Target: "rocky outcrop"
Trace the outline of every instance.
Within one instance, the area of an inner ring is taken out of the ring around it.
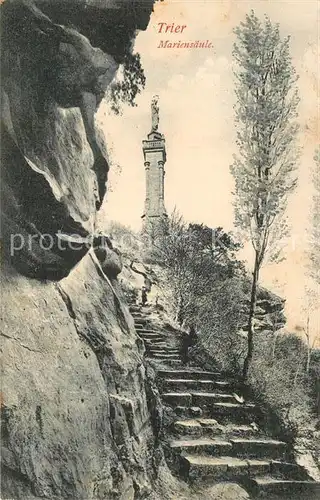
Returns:
[[[276,332],[285,326],[286,322],[286,318],[284,312],[285,300],[265,288],[260,287],[258,293],[255,314],[255,330],[259,332]]]
[[[260,286],[258,290],[254,318],[255,332],[273,333],[284,327],[286,323],[286,318],[284,312],[285,304],[285,300],[279,296],[267,289]],[[242,312],[246,322],[250,305],[250,301],[248,298],[244,303]],[[241,330],[247,331],[248,326],[245,322]],[[248,289],[246,294],[249,294]]]
[[[134,35],[137,29],[146,28],[153,2],[85,1],[58,2],[54,0],[6,0],[2,6],[2,85],[3,89],[1,138],[3,173],[2,220],[5,255],[21,273],[29,276],[48,279],[62,279],[88,250],[87,238],[94,230],[96,212],[101,205],[106,189],[108,170],[107,150],[102,135],[96,128],[94,114],[119,65],[130,52]],[[74,245],[66,244],[71,239]]]
[[[1,7],[2,37],[2,120],[1,126],[2,182],[1,210],[3,241],[1,338],[5,369],[2,378],[2,489],[2,498],[19,499],[31,498],[116,499],[126,500],[143,498],[150,490],[154,472],[153,463],[154,437],[145,393],[146,380],[143,358],[143,350],[116,279],[122,267],[120,254],[111,246],[96,245],[96,216],[105,195],[108,170],[107,147],[95,123],[95,113],[119,66],[130,51],[136,29],[146,29],[153,1],[77,0],[6,0]]]
[[[99,267],[94,255],[90,252],[70,275],[58,284],[43,283],[28,279],[9,269],[5,270],[2,284],[3,296],[3,345],[6,367],[2,377],[3,398],[2,405],[2,457],[3,461],[2,490],[3,498],[98,498],[119,499],[142,498],[142,492],[150,491],[153,472],[152,466],[154,441],[145,392],[145,371],[142,362],[142,350],[133,326],[133,321],[127,309],[121,305],[122,297],[116,281],[108,281]]]
[[[110,279],[115,278],[121,273],[123,267],[121,254],[118,249],[113,247],[112,243],[109,237],[105,235],[97,235],[93,240],[93,247],[96,255],[99,261],[104,272]]]

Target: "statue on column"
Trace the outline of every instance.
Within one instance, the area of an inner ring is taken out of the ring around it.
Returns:
[[[156,95],[152,98],[151,105],[152,125],[151,133],[152,132],[156,132],[158,131],[159,117],[159,108],[158,103],[159,97],[160,96]]]

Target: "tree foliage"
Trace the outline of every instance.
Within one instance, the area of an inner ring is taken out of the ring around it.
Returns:
[[[234,56],[239,68],[236,74],[236,94],[237,98],[236,117],[239,154],[235,159],[232,169],[236,184],[236,201],[235,208],[237,224],[250,233],[254,247],[259,251],[259,257],[262,262],[270,236],[271,228],[276,218],[282,215],[286,206],[287,197],[297,184],[294,175],[296,166],[297,152],[294,144],[297,127],[295,121],[298,98],[295,86],[296,76],[289,53],[289,38],[281,40],[278,25],[274,26],[268,18],[262,24],[252,11],[235,31],[238,41],[234,47]]]
[[[132,107],[136,106],[135,100],[137,95],[144,89],[146,80],[139,53],[127,54],[119,70],[118,78],[111,86],[109,95],[112,111],[116,114],[120,114],[122,109],[122,104],[126,103]]]
[[[241,262],[236,259],[236,253],[239,247],[230,234],[224,232],[222,228],[212,229],[202,224],[187,224],[175,210],[167,220],[166,227],[161,236],[154,241],[151,250],[151,258],[167,271],[169,285],[172,291],[173,301],[176,306],[176,318],[180,324],[195,324],[199,315],[203,316],[205,307],[212,308],[212,298],[223,281],[234,276],[234,274],[243,269]]]
[[[281,40],[279,25],[273,25],[267,17],[262,23],[252,11],[235,31],[237,38],[233,54],[237,64],[236,79],[236,116],[238,153],[231,168],[235,181],[235,223],[249,235],[254,249],[255,257],[252,285],[251,304],[248,321],[248,355],[243,369],[246,377],[253,354],[253,321],[260,268],[268,255],[274,259],[278,254],[276,243],[286,232],[286,222],[284,216],[288,196],[296,186],[295,172],[297,156],[295,145],[295,138],[298,127],[295,121],[298,98],[295,82],[297,78],[289,53],[289,38]]]

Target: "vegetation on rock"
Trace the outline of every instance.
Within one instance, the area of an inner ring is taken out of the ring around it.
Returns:
[[[117,80],[111,85],[109,93],[111,109],[116,115],[121,113],[123,102],[133,107],[136,106],[135,98],[144,89],[146,80],[139,53],[134,54],[127,54],[124,59],[119,71]]]

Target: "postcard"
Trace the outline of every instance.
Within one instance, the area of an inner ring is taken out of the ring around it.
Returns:
[[[1,0],[1,355],[1,500],[256,500],[320,500],[320,222],[320,3],[314,0]]]

